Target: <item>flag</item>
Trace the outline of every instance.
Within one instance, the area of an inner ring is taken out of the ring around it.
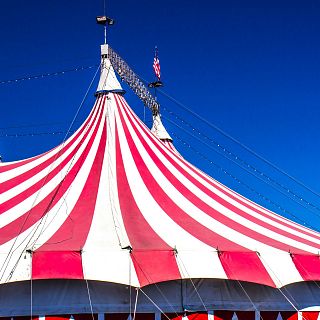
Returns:
[[[158,56],[158,51],[156,46],[155,50],[155,54],[154,58],[153,67],[155,74],[159,81],[160,81],[160,64]]]

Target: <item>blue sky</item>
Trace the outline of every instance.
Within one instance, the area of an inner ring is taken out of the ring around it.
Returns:
[[[319,1],[240,1],[236,0],[170,1],[113,1],[107,0],[107,13],[117,21],[108,34],[109,43],[139,75],[148,80],[153,80],[152,63],[154,46],[158,45],[165,92],[212,123],[219,127],[316,191],[320,192],[319,177],[320,147],[319,134],[320,22],[319,17],[320,5]],[[95,23],[95,16],[103,13],[103,1],[12,1],[1,4],[0,35],[1,39],[0,62],[0,81],[70,69],[80,66],[93,66],[99,63],[99,46],[103,40],[103,29]],[[164,122],[175,141],[176,146],[186,158],[214,177],[250,198],[290,218],[297,217],[315,228],[320,228],[319,197],[297,185],[176,105],[159,93]],[[94,74],[95,68],[33,80],[0,85],[1,116],[0,121],[0,152],[6,162],[32,156],[50,149],[61,141],[63,134],[38,135],[42,133],[65,131],[70,123]],[[269,185],[264,183],[214,151],[221,150],[214,145],[213,138],[242,160],[239,165],[250,164],[281,185],[287,188],[289,194],[301,195],[304,200],[292,201]],[[77,127],[88,113],[94,101],[92,89],[76,122]],[[140,117],[144,115],[143,105],[128,91],[127,100]],[[217,168],[211,161],[223,168],[253,189],[249,189]],[[200,135],[204,144],[176,126],[172,121],[194,135]],[[150,114],[147,113],[146,122],[150,125]],[[17,134],[23,137],[10,137]],[[198,151],[191,150],[188,144]]]

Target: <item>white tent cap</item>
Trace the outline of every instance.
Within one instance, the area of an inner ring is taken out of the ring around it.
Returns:
[[[100,78],[97,90],[97,93],[104,92],[116,92],[123,93],[125,92],[121,86],[116,76],[113,68],[111,64],[110,60],[108,56],[108,46],[107,44],[103,44],[102,46],[101,44],[101,71]]]
[[[151,132],[157,137],[161,140],[168,140],[172,141],[172,139],[165,128],[162,123],[161,118],[159,113],[157,113],[157,114],[153,116],[153,125],[151,129]]]

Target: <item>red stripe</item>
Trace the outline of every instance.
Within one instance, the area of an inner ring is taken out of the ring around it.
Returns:
[[[144,183],[153,197],[164,212],[180,226],[198,239],[214,248],[221,247],[232,248],[236,250],[245,251],[248,250],[236,243],[232,242],[207,228],[191,217],[178,206],[175,203],[167,193],[163,189],[154,178],[138,151],[134,142],[127,128],[122,114],[120,114],[127,141],[137,168],[139,171]],[[157,166],[161,167],[160,160],[154,159]]]
[[[158,167],[161,172],[180,193],[201,210],[213,218],[235,230],[252,238],[277,248],[285,250],[292,247],[287,246],[281,242],[275,240],[246,227],[236,222],[208,205],[196,196],[178,179],[171,172],[161,161],[155,154],[142,136],[140,132],[135,129],[132,120],[128,114],[127,114],[129,121],[132,125],[141,143],[153,161]],[[199,184],[199,182],[189,175],[182,171],[181,173],[195,185],[213,199],[225,207],[234,212],[245,217],[247,220],[250,216],[223,199],[219,197],[208,189]],[[220,243],[210,244],[214,247],[218,247],[222,250],[234,250],[234,242],[228,242],[230,246],[226,246],[225,241],[220,239]],[[127,132],[127,140],[131,139],[130,133]],[[138,154],[137,148],[135,150],[134,159]],[[251,219],[258,223],[262,221],[255,219]],[[304,252],[304,251],[296,249],[297,252]],[[157,149],[163,153],[162,149]],[[241,251],[246,251],[243,247]],[[144,184],[148,185],[147,180]],[[266,228],[270,226],[265,224]],[[269,229],[274,229],[276,228],[270,227]],[[135,146],[134,142],[130,143]],[[158,190],[156,194],[160,194]],[[140,159],[139,163],[143,161]],[[171,163],[174,164],[171,159]]]
[[[1,214],[12,208],[28,198],[29,197],[39,191],[44,185],[49,183],[69,162],[74,156],[77,152],[89,134],[92,126],[95,124],[93,122],[92,125],[84,136],[79,142],[76,147],[63,161],[46,176],[37,182],[33,185],[23,191],[10,199],[2,203],[0,207],[0,214]],[[98,131],[98,125],[101,120],[103,114],[101,111],[98,121],[94,130],[93,135]],[[57,159],[53,159],[54,161]]]
[[[58,250],[80,250],[84,246],[91,224],[94,213],[99,186],[104,155],[106,144],[106,124],[105,124],[97,152],[92,166],[86,182],[75,206],[64,223],[54,235],[44,244],[37,251]]]
[[[296,268],[299,272],[302,278],[306,281],[310,280],[311,281],[320,280],[320,260],[319,255],[309,255],[293,254],[291,256]]]
[[[181,277],[176,261],[174,251],[171,249],[170,251],[166,250],[164,251],[154,250],[142,251],[132,250],[132,260],[141,286],[145,286],[150,284],[155,283],[172,280],[180,279]]]
[[[285,225],[294,230],[298,231],[307,235],[311,235],[316,238],[320,240],[320,234],[313,230],[310,230],[300,225],[295,222],[281,216],[253,202],[232,190],[221,183],[215,180],[206,174],[202,172],[197,168],[178,155],[173,154],[177,164],[182,162],[194,173],[201,179],[203,179],[212,186],[216,188],[237,202],[254,211],[261,215],[281,224]],[[141,121],[132,110],[123,97],[121,97],[121,100],[131,114],[133,118],[137,121],[138,125],[149,137],[155,145],[159,145],[158,141],[150,131]],[[269,212],[271,216],[263,212],[263,210]],[[249,204],[246,203],[248,200]],[[257,210],[256,205],[258,208]]]
[[[273,287],[277,287],[274,283],[257,254],[258,253],[252,252],[222,252],[219,254],[219,258],[224,269],[229,279],[247,281],[267,285]]]
[[[86,182],[77,202],[70,214],[58,231],[44,244],[34,252],[32,263],[32,279],[61,278],[83,279],[83,273],[81,255],[81,249],[83,248],[89,232],[94,212],[99,184],[106,143],[106,125],[104,125],[103,131],[94,161]]]
[[[77,161],[65,177],[55,189],[47,196],[40,202],[17,219],[0,229],[0,245],[10,240],[16,236],[30,227],[40,219],[58,202],[68,189],[78,173],[82,165],[90,150],[96,135],[99,126],[97,126],[88,143],[85,149]]]
[[[132,254],[132,259],[139,281],[142,286],[155,282],[164,281],[181,278],[175,257],[174,257],[172,248],[165,243],[154,231],[146,221],[138,208],[131,191],[126,175],[120,146],[118,134],[116,136],[117,181],[119,202],[122,216],[127,234],[133,249]],[[142,251],[141,249],[147,250]]]
[[[171,158],[166,154],[159,143],[150,139],[150,142],[165,156],[168,161],[180,171],[192,184],[196,186],[210,197],[225,207],[243,217],[246,219],[284,236],[315,247],[319,247],[318,244],[305,239],[271,225],[254,217],[231,204],[214,193],[185,171]],[[292,250],[292,246],[286,244],[264,235],[235,222],[235,221],[223,215],[216,211],[212,211],[212,208],[207,206],[199,199],[200,203],[196,205],[200,207],[211,216],[219,220],[224,224],[232,227],[232,228],[257,240],[268,244],[285,251]],[[177,186],[177,188],[182,194],[186,196],[189,194],[189,199],[191,199],[191,192],[177,179],[173,176],[170,176],[171,173],[154,154],[150,147],[140,133],[135,128],[135,131],[150,156],[152,156],[153,161],[160,163],[159,167],[173,185]],[[135,125],[132,120],[126,109],[124,109],[131,123],[134,129]],[[305,251],[295,248],[295,252],[299,253],[304,253]],[[227,247],[223,250],[229,250]]]
[[[34,161],[59,148],[59,146],[56,147],[42,154],[30,158],[12,162],[13,163],[9,163],[3,162],[5,163],[0,163],[0,173],[6,172],[10,170],[14,169],[26,164]],[[85,127],[94,113],[97,102],[100,99],[97,99],[94,108],[93,108],[85,122],[83,123],[79,129],[79,131],[74,135],[78,136]],[[68,144],[72,143],[75,139],[71,136]]]
[[[302,319],[305,320],[317,320],[319,315],[319,311],[305,311],[307,312],[302,312]]]
[[[38,173],[51,165],[55,161],[70,149],[74,143],[78,138],[84,130],[86,130],[87,123],[91,120],[91,116],[86,122],[82,129],[77,134],[73,136],[71,140],[56,153],[46,160],[35,167],[30,169],[31,170],[26,171],[21,174],[10,179],[5,182],[1,183],[0,188],[0,194],[1,194],[16,186],[34,176]],[[90,127],[87,132],[84,136],[81,141],[84,141],[84,139],[88,134],[96,119],[99,113],[96,113]],[[78,145],[78,146],[82,143],[79,143]]]
[[[83,272],[81,262],[81,256],[80,251],[75,252],[69,251],[57,251],[53,252],[39,251],[41,252],[35,251],[32,256],[32,279],[49,279],[58,278],[62,279],[66,278],[71,279],[83,279]]]
[[[311,235],[316,238],[320,240],[320,234],[316,235],[313,234],[314,231],[311,231],[306,228],[302,227],[302,229],[298,228],[298,224],[287,219],[282,217],[281,218],[288,221],[279,221],[279,216],[273,212],[258,205],[238,194],[233,191],[217,181],[199,171],[199,170],[178,155],[174,155],[175,160],[172,162],[176,164],[175,165],[180,167],[182,172],[185,170],[179,165],[179,162],[183,162],[192,172],[218,190],[229,197],[242,205],[263,216],[268,218],[273,221],[286,226],[294,230],[307,235]],[[167,157],[169,161],[172,161],[167,154],[163,153],[163,150],[160,146],[158,141],[145,127],[133,112],[124,99],[125,98],[121,98],[123,104],[125,104],[128,111],[137,122],[139,127],[149,136],[149,138],[158,149]],[[261,211],[253,206],[255,205],[269,212],[273,216],[270,216],[262,211]],[[267,224],[269,229],[273,227],[271,224]],[[282,229],[276,229],[278,233],[282,232]],[[248,201],[252,204],[247,204],[244,200]],[[300,237],[299,239],[306,241],[305,239]],[[234,195],[238,195],[241,199],[238,198]],[[290,236],[295,233],[289,233]],[[228,191],[224,190],[225,187]],[[289,224],[290,221],[293,225]]]
[[[208,313],[204,312],[198,312],[196,313],[187,313],[187,316],[188,320],[208,320]]]

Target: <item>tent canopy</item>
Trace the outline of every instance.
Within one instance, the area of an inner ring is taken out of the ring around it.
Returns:
[[[135,114],[125,100],[122,89],[106,53],[107,47],[102,45],[102,65],[97,97],[89,116],[77,131],[66,141],[52,150],[32,158],[0,165],[0,281],[4,283],[34,279],[84,279],[123,284],[140,287],[165,281],[194,278],[203,279],[240,280],[273,287],[282,287],[290,283],[320,280],[320,234],[282,217],[248,200],[207,175],[185,160],[174,148],[170,137],[158,117],[152,133]]]

